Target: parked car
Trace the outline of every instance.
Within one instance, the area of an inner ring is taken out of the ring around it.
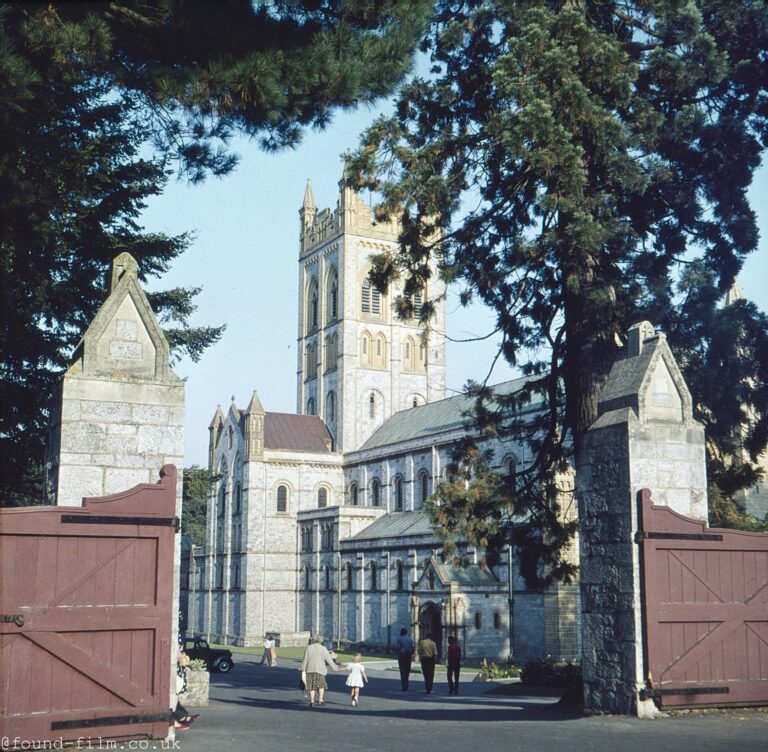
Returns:
[[[233,668],[234,664],[232,652],[226,649],[210,647],[208,643],[205,639],[198,637],[182,637],[184,650],[190,658],[203,660],[206,664],[208,671],[218,671],[222,673],[228,673]]]

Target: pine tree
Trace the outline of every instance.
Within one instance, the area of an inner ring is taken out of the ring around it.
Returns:
[[[596,416],[597,397],[612,364],[619,336],[632,324],[650,315],[664,327],[679,302],[676,285],[680,270],[697,257],[711,278],[715,297],[708,302],[709,319],[757,240],[755,217],[745,195],[768,139],[768,104],[765,60],[768,47],[768,10],[763,2],[720,0],[653,0],[641,2],[602,0],[502,1],[440,2],[422,48],[432,64],[430,76],[415,79],[402,89],[394,116],[381,118],[364,136],[349,165],[349,183],[381,191],[380,214],[402,218],[401,254],[378,264],[377,282],[383,286],[396,273],[423,282],[429,271],[424,259],[434,253],[448,278],[464,285],[464,300],[480,300],[495,311],[504,357],[531,377],[528,388],[515,398],[497,401],[482,385],[469,389],[478,401],[476,424],[491,433],[514,430],[534,437],[539,458],[516,484],[528,498],[521,502],[537,512],[543,540],[563,540],[562,529],[545,494],[533,492],[551,482],[573,452],[577,473],[584,434]],[[465,503],[443,527],[448,535],[476,536],[477,517]],[[501,416],[533,399],[542,401],[543,412],[535,426]],[[700,347],[679,329],[672,341],[679,351]],[[499,497],[508,510],[520,511],[520,491]],[[765,446],[765,432],[754,431],[752,453]],[[696,395],[704,405],[716,397],[703,389]],[[765,393],[764,373],[751,387]],[[752,416],[762,426],[764,413]]]
[[[48,396],[66,364],[73,347],[101,303],[109,262],[119,252],[128,251],[138,260],[141,280],[162,275],[188,244],[188,237],[146,233],[137,222],[147,197],[160,193],[171,169],[195,182],[209,175],[226,175],[237,163],[227,144],[236,130],[257,138],[268,149],[297,145],[303,126],[323,127],[336,107],[348,107],[388,93],[410,68],[413,51],[432,3],[400,0],[333,2],[189,2],[185,0],[131,0],[121,3],[11,3],[0,6],[0,190],[4,198],[0,218],[2,300],[0,304],[0,501],[7,503],[38,501]],[[175,353],[185,352],[194,360],[221,335],[222,327],[191,328],[188,323],[197,290],[178,288],[149,296]],[[154,145],[157,158],[145,157],[147,144]]]
[[[6,73],[0,93],[0,141],[3,145],[0,163],[0,193],[4,198],[0,211],[0,369],[0,499],[5,503],[39,503],[48,400],[75,346],[104,299],[111,259],[126,250],[138,260],[141,280],[160,276],[187,246],[189,238],[144,232],[137,220],[147,198],[160,192],[168,178],[163,159],[142,158],[139,152],[147,137],[136,103],[128,95],[115,93],[107,81],[93,76],[76,53],[78,39],[68,40],[69,47],[43,23],[29,22],[22,36],[0,36],[0,67]],[[180,288],[150,295],[152,305],[177,353],[184,352],[196,360],[204,348],[218,339],[224,327],[191,328],[186,321],[194,309],[195,289]]]
[[[218,478],[217,474],[209,470],[194,465],[184,469],[183,488],[183,508],[181,524],[181,533],[190,537],[195,545],[205,546],[206,520],[207,502],[209,493],[213,489]]]
[[[120,3],[10,3],[5,22],[15,28],[39,24],[69,53],[84,57],[91,75],[103,78],[114,88],[130,95],[140,106],[159,151],[175,157],[177,171],[194,181],[229,172],[238,160],[227,147],[235,130],[255,137],[266,150],[297,145],[304,127],[324,127],[337,107],[352,107],[390,93],[411,68],[414,50],[432,5],[426,0],[314,0],[310,2],[233,0],[216,3],[182,0],[132,0]]]

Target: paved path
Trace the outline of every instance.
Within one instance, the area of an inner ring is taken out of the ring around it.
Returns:
[[[616,717],[584,718],[575,714],[565,715],[552,711],[552,697],[488,695],[489,684],[465,682],[458,697],[448,696],[443,674],[439,675],[432,695],[424,695],[421,677],[417,674],[408,694],[400,692],[398,671],[386,670],[386,664],[370,665],[368,685],[362,690],[360,706],[351,708],[343,674],[330,675],[325,708],[311,709],[298,684],[298,661],[282,661],[278,668],[259,667],[251,656],[236,655],[237,667],[228,675],[211,674],[211,706],[201,709],[201,717],[188,731],[178,732],[183,752],[424,752],[649,752],[723,752],[727,750],[765,752],[768,748],[768,712],[752,712],[673,717],[647,721]]]

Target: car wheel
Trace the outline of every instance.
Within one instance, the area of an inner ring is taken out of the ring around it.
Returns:
[[[223,673],[227,673],[231,671],[233,664],[231,660],[226,658],[222,658],[216,663],[215,667],[219,672]]]

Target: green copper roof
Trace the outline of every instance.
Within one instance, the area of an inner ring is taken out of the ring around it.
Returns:
[[[461,394],[394,413],[362,446],[361,450],[369,449],[428,436],[461,428],[467,420],[464,414],[473,407],[474,400]],[[493,390],[499,394],[511,394],[521,389],[528,379],[524,377],[494,385]]]

